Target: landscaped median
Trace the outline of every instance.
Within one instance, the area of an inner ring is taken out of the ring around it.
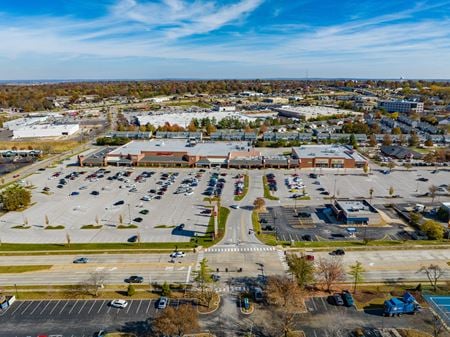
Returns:
[[[249,186],[249,178],[248,174],[245,174],[244,177],[244,185],[242,193],[240,195],[236,195],[234,198],[235,201],[239,201],[243,200],[248,192]]]
[[[15,265],[13,266],[0,266],[0,274],[13,273],[21,273],[30,272],[41,271],[50,269],[53,265]]]
[[[207,230],[204,236],[200,236],[193,238],[193,241],[200,246],[204,247],[208,247],[217,244],[223,237],[225,233],[227,220],[230,212],[228,208],[220,206],[218,214],[218,235],[214,238],[214,223],[215,219],[214,215],[211,215],[209,221],[208,225]]]
[[[262,178],[263,182],[264,192],[264,198],[268,199],[269,200],[279,200],[279,198],[275,196],[272,195],[270,190],[269,187],[266,175],[265,174]]]

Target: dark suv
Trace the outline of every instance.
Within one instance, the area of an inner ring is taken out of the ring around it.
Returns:
[[[130,276],[127,280],[128,283],[143,283],[143,277],[134,275],[132,276]]]

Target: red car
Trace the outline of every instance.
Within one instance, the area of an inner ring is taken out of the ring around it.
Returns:
[[[15,174],[17,175],[13,175],[13,178],[16,178],[20,176],[20,174]]]

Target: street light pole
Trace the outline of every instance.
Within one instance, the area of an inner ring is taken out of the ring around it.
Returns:
[[[128,202],[128,206],[129,218],[129,224],[131,224],[131,212],[130,205]]]

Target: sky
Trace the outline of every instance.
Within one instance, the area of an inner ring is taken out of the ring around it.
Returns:
[[[24,0],[18,1],[0,0],[0,80],[55,79],[156,79],[179,78],[209,79],[246,78],[399,78],[450,79],[450,0],[388,0],[210,0]]]

